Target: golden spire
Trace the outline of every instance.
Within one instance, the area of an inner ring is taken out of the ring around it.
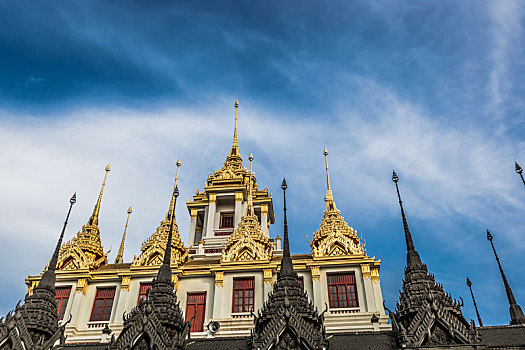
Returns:
[[[177,186],[178,178],[178,174],[181,163],[180,159],[178,159],[176,163],[177,167],[176,174],[175,183],[172,197],[170,203],[169,209],[166,215],[166,216],[165,220],[169,222],[170,222],[172,218],[171,217],[175,204],[176,198],[174,194],[175,193],[175,189]]]
[[[247,214],[251,216],[253,216],[253,208],[252,189],[252,162],[254,158],[252,153],[251,152],[249,156],[250,166],[250,171],[249,188],[248,203]]]
[[[116,264],[124,262],[123,261],[123,253],[125,240],[126,234],[127,229],[130,215],[132,212],[132,207],[130,206],[127,211],[127,218],[123,235],[120,247],[116,258],[115,261]]]
[[[107,178],[108,173],[111,169],[110,168],[110,164],[108,164],[105,169],[105,176],[103,182],[97,202],[94,208],[93,213],[89,220],[87,224],[89,226],[97,226],[98,224],[98,220],[103,192]]]
[[[237,99],[234,104],[235,110],[235,119],[234,132],[233,147],[237,147],[237,111],[239,104]]]
[[[328,153],[327,149],[325,146],[323,153],[325,157],[326,176],[327,186],[327,193],[325,197],[326,205],[327,210],[335,210],[336,208],[331,187],[329,174],[328,163],[327,159]]]

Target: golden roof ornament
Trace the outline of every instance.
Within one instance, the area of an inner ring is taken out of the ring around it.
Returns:
[[[345,255],[366,255],[365,245],[357,235],[357,231],[350,227],[344,220],[340,212],[336,207],[331,187],[327,160],[328,152],[325,147],[323,153],[325,160],[326,175],[327,187],[327,192],[325,196],[326,207],[321,224],[310,243],[312,255],[314,257],[319,257]]]
[[[147,240],[143,242],[141,249],[141,254],[137,257],[135,255],[131,266],[145,266],[162,265],[164,253],[167,245],[171,222],[173,221],[173,230],[171,248],[171,264],[174,265],[179,266],[187,260],[188,256],[188,252],[185,248],[179,232],[175,217],[173,210],[176,203],[176,198],[178,178],[178,174],[181,163],[180,159],[176,163],[177,167],[174,188],[168,211],[164,219],[156,230]]]
[[[103,265],[107,264],[107,255],[110,251],[104,253],[100,236],[100,229],[98,226],[98,222],[100,211],[102,198],[108,174],[110,170],[110,165],[108,164],[105,169],[105,175],[98,198],[92,214],[87,222],[77,234],[76,236],[62,246],[60,253],[57,269],[64,270],[87,269],[95,269]]]
[[[221,263],[225,263],[239,261],[266,261],[270,260],[272,256],[273,248],[268,238],[261,229],[258,218],[254,213],[252,195],[252,167],[253,155],[250,153],[250,174],[249,187],[248,204],[246,212],[242,218],[237,228],[229,238],[221,257]]]
[[[235,119],[234,130],[233,143],[229,153],[224,164],[222,168],[210,174],[206,182],[207,185],[211,185],[215,180],[220,180],[241,179],[241,182],[248,175],[248,171],[243,165],[242,157],[240,156],[240,152],[238,147],[237,128],[237,111],[239,104],[237,99],[234,104],[235,110]]]
[[[121,244],[119,248],[115,262],[116,264],[124,262],[123,261],[123,253],[125,240],[127,228],[128,226],[129,218],[132,212],[132,207],[130,206],[127,211],[127,218],[125,226],[124,231],[122,238]]]

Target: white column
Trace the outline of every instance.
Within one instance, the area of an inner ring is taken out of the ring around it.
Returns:
[[[261,227],[262,231],[267,235],[265,236],[269,236],[268,223],[268,218],[267,220],[268,214],[268,205],[266,204],[261,204],[260,208],[261,212]]]
[[[217,319],[223,317],[222,312],[223,307],[222,294],[224,282],[224,272],[220,271],[216,272],[215,273],[215,285],[213,305],[213,313],[210,318],[213,319]]]
[[[384,314],[385,312],[383,302],[382,294],[380,286],[379,272],[379,268],[372,268],[371,274],[372,286],[374,293],[374,297],[375,301],[376,309],[380,314]]]
[[[321,285],[320,266],[312,266],[310,267],[312,276],[313,292],[313,302],[320,312],[325,309],[324,308],[321,292],[322,294]]]
[[[189,239],[188,246],[194,246],[195,241],[197,214],[197,209],[191,209],[191,217],[189,235]]]
[[[208,216],[207,219],[206,236],[204,237],[214,237],[214,224],[216,209],[216,194],[214,193],[210,193],[209,196]]]
[[[243,193],[241,192],[235,192],[235,198],[234,219],[234,229],[237,229],[238,225],[239,224],[244,213],[243,212],[242,204],[243,198]]]
[[[127,299],[128,299],[131,277],[127,276],[123,276],[122,279],[119,294],[115,300],[114,306],[115,310],[112,317],[111,323],[123,323],[123,312],[128,312],[131,310],[127,310]]]
[[[271,269],[266,269],[264,270],[263,287],[263,303],[265,302],[268,297],[269,292],[273,291],[272,290],[273,274],[273,270]]]
[[[371,312],[375,311],[374,297],[374,293],[372,285],[370,269],[370,265],[366,264],[362,264],[364,265],[361,265],[363,285],[364,285],[364,292],[365,298],[366,312]]]
[[[81,316],[79,312],[84,300],[85,295],[87,288],[87,280],[82,278],[77,281],[77,285],[75,290],[73,294],[73,298],[69,312],[72,317],[70,325],[77,325],[79,320],[79,316]],[[69,315],[64,315],[64,320],[69,319]]]

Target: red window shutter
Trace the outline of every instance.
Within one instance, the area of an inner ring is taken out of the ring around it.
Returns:
[[[90,321],[109,321],[113,304],[115,293],[116,287],[101,287],[97,289]]]
[[[59,318],[59,320],[62,320],[67,306],[71,290],[71,286],[67,286],[63,287],[56,287],[56,293],[57,311]]]
[[[151,289],[151,283],[149,282],[145,283],[141,283],[140,285],[139,294],[137,300],[137,306],[141,299],[145,298],[148,290]]]
[[[206,292],[200,293],[187,293],[187,301],[185,317],[186,321],[189,321],[195,314],[195,317],[192,322],[192,325],[190,331],[193,332],[202,332],[204,325],[205,310],[206,302]]]
[[[343,273],[327,274],[327,280],[330,308],[340,308],[359,307],[356,284],[355,275],[352,271],[348,273]]]

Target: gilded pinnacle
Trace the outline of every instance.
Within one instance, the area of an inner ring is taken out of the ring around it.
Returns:
[[[248,203],[247,214],[249,215],[253,215],[253,207],[252,188],[252,162],[254,158],[252,153],[251,152],[249,157],[250,165],[250,169],[249,188]]]
[[[128,214],[131,214],[132,212],[132,207],[130,206],[127,211]]]
[[[329,174],[328,163],[327,159],[328,153],[328,152],[325,146],[323,153],[325,160],[326,177],[327,185],[327,193],[325,197],[326,205],[326,210],[328,211],[332,211],[336,209],[336,208],[331,187]]]
[[[127,211],[127,218],[123,234],[121,242],[117,256],[115,260],[115,263],[123,263],[123,254],[124,246],[126,235],[128,225],[129,221],[130,214],[132,213],[132,207],[130,206]]]
[[[95,226],[99,225],[98,224],[98,220],[103,193],[105,186],[107,178],[108,173],[111,169],[110,170],[110,165],[109,162],[105,168],[105,175],[100,192],[97,202],[93,211],[93,213],[88,222],[88,225]]]

